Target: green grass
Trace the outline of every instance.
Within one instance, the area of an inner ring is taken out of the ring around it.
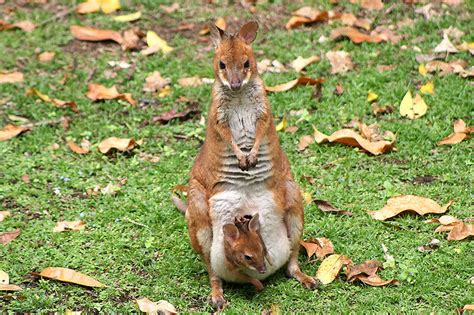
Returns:
[[[26,75],[24,84],[0,84],[0,127],[9,123],[8,115],[19,115],[36,122],[68,115],[72,118],[70,129],[65,130],[59,125],[42,126],[13,139],[0,143],[0,210],[12,211],[12,216],[0,223],[0,232],[21,228],[23,234],[6,246],[0,246],[0,270],[8,272],[12,283],[21,285],[25,290],[15,294],[0,293],[0,311],[17,311],[136,311],[134,299],[145,296],[152,300],[168,300],[182,312],[208,312],[213,309],[205,302],[210,290],[204,264],[190,246],[185,220],[170,202],[170,191],[175,185],[184,183],[205,134],[198,117],[188,121],[140,127],[141,123],[171,108],[183,109],[185,104],[175,102],[180,95],[198,101],[205,115],[210,99],[210,85],[184,89],[176,83],[180,77],[191,76],[212,77],[211,54],[196,34],[202,23],[215,16],[237,16],[231,28],[253,17],[238,6],[183,4],[183,9],[167,17],[153,0],[130,3],[123,11],[141,10],[147,13],[136,23],[142,30],[154,29],[178,49],[166,56],[158,54],[147,57],[121,50],[117,44],[86,43],[73,40],[68,27],[75,24],[120,30],[128,27],[102,14],[70,15],[59,21],[47,23],[29,34],[18,30],[0,32],[0,70],[20,70]],[[399,278],[401,286],[376,288],[345,282],[344,277],[316,291],[308,291],[281,271],[265,281],[266,289],[257,295],[249,285],[225,284],[225,296],[230,302],[228,313],[258,313],[276,303],[283,313],[447,312],[473,302],[473,241],[448,242],[420,217],[402,216],[385,223],[372,220],[365,211],[380,209],[389,197],[400,194],[414,194],[429,197],[442,204],[455,199],[448,213],[462,219],[473,215],[473,141],[468,139],[454,146],[437,146],[436,142],[451,133],[453,120],[460,118],[473,125],[472,80],[453,75],[421,77],[411,41],[421,36],[425,39],[415,45],[427,54],[441,41],[440,30],[452,25],[465,32],[462,41],[473,41],[472,3],[455,8],[441,7],[442,15],[427,22],[409,6],[391,2],[384,7],[394,6],[391,13],[369,12],[375,24],[394,24],[405,16],[415,20],[415,27],[396,30],[405,37],[397,44],[353,44],[347,40],[318,43],[321,34],[327,37],[335,25],[322,24],[288,31],[283,27],[293,10],[304,5],[258,4],[256,17],[267,26],[260,31],[254,47],[259,59],[268,58],[288,63],[298,56],[323,55],[329,50],[349,51],[358,68],[344,75],[330,75],[330,63],[325,58],[307,68],[307,76],[326,78],[320,102],[312,99],[312,88],[306,87],[268,95],[277,121],[286,114],[290,124],[300,127],[296,134],[280,133],[281,144],[289,156],[295,180],[315,198],[328,200],[338,207],[354,212],[353,218],[323,213],[313,205],[305,206],[305,237],[325,236],[331,239],[337,253],[348,255],[357,264],[369,259],[383,260],[382,242],[396,259],[396,267],[382,271],[382,278]],[[366,123],[376,123],[397,134],[397,151],[375,157],[346,146],[313,144],[303,154],[297,151],[298,137],[312,133],[312,123],[322,132],[331,133],[358,115]],[[145,77],[154,70],[171,79],[173,92],[153,106],[133,107],[121,101],[92,102],[85,97],[88,76],[94,70],[91,82],[109,85],[116,84],[119,91],[132,93],[136,99],[157,99],[156,95],[142,93]],[[67,140],[89,139],[95,145],[108,136],[141,138],[145,142],[130,154],[101,155],[94,146],[91,154],[82,156],[72,153],[65,145]],[[28,276],[49,266],[68,267],[92,276],[109,287],[95,290]],[[398,105],[408,88],[412,89],[433,79],[436,94],[423,96],[429,107],[426,117],[413,121],[399,117]],[[30,4],[16,9],[10,20],[28,19],[38,24],[65,7],[67,2],[45,6]],[[57,108],[25,94],[31,86],[54,98],[77,101],[80,114]],[[80,196],[89,188],[114,182],[118,178],[129,179],[117,195]],[[380,104],[394,104],[396,111],[388,115],[374,117],[366,99],[369,89],[378,94]],[[51,233],[57,220],[79,220],[87,221],[86,230],[76,233]],[[116,70],[116,78],[106,78],[110,60],[123,60],[137,65],[133,77],[128,79],[128,70]],[[298,75],[292,71],[280,74],[264,74],[263,78],[270,85],[293,79]],[[441,239],[441,247],[429,254],[419,253],[416,248],[435,237]],[[56,51],[54,62],[44,64],[37,62],[35,51]],[[314,275],[320,262],[307,260],[302,252],[300,259],[302,270]],[[165,32],[181,22],[197,23],[195,32]],[[413,185],[413,178],[424,175],[436,176],[434,183]],[[161,156],[160,162],[155,164],[141,160],[139,152]],[[308,109],[305,119],[288,115],[290,110]],[[375,67],[380,64],[396,65],[393,71],[379,73]],[[338,97],[333,92],[338,81],[344,85],[344,94]],[[466,51],[447,58],[472,60]],[[342,2],[345,11],[358,12],[357,6]],[[26,185],[20,178],[26,173],[32,182]],[[303,175],[314,177],[314,185],[302,179]],[[188,136],[186,141],[175,138],[177,134]],[[53,143],[59,144],[59,150],[50,149]],[[322,167],[334,160],[334,167]],[[321,8],[331,8],[326,2]]]

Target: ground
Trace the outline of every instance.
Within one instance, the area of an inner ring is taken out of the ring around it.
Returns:
[[[53,20],[55,14],[73,6],[72,1],[49,1],[45,5],[18,1],[17,6],[7,0],[0,8],[10,21],[28,20],[41,25],[31,33],[16,30],[0,31],[0,70],[25,73],[24,84],[0,84],[0,127],[10,123],[9,115],[19,115],[37,123],[67,115],[72,120],[67,131],[59,124],[43,125],[8,141],[0,142],[0,211],[10,211],[12,216],[0,223],[0,232],[21,228],[21,236],[0,248],[0,269],[9,273],[11,282],[25,288],[19,293],[0,292],[0,309],[6,311],[46,311],[81,310],[85,312],[114,311],[129,312],[137,310],[134,300],[140,297],[171,302],[180,312],[209,312],[213,309],[205,302],[210,289],[204,263],[191,248],[184,218],[169,201],[173,187],[187,182],[187,175],[205,134],[199,115],[185,121],[174,120],[167,124],[144,124],[153,117],[173,108],[181,110],[187,105],[176,101],[181,95],[198,103],[205,118],[210,99],[210,85],[180,87],[178,78],[191,76],[212,77],[212,50],[206,36],[197,34],[208,19],[224,16],[233,30],[245,21],[256,18],[262,26],[254,46],[258,59],[276,59],[285,64],[300,56],[321,55],[322,60],[307,67],[306,76],[325,78],[320,99],[313,97],[313,87],[300,86],[289,91],[269,95],[277,124],[286,115],[289,125],[299,127],[297,133],[279,132],[282,147],[288,154],[296,181],[315,199],[323,199],[355,214],[351,217],[322,213],[313,203],[305,206],[305,237],[327,237],[333,241],[336,253],[348,255],[357,264],[369,259],[384,260],[381,244],[386,246],[397,264],[382,271],[382,278],[398,278],[400,286],[373,287],[344,281],[344,276],[315,291],[309,291],[280,271],[265,282],[266,289],[257,294],[250,285],[224,285],[225,295],[230,302],[227,313],[258,313],[275,305],[284,313],[448,312],[473,302],[473,241],[447,241],[444,234],[434,234],[434,225],[422,222],[436,215],[422,217],[409,215],[382,222],[371,219],[366,211],[380,209],[389,197],[401,194],[414,194],[431,198],[441,204],[455,200],[448,213],[459,218],[473,216],[472,139],[452,146],[438,146],[436,142],[451,133],[453,121],[460,118],[473,125],[472,80],[456,75],[419,75],[415,46],[423,53],[429,53],[442,39],[441,30],[453,26],[465,32],[462,41],[473,42],[472,2],[456,6],[434,5],[441,14],[428,20],[413,11],[424,4],[407,5],[397,1],[387,2],[383,11],[361,11],[358,5],[343,1],[338,4],[344,11],[368,15],[378,25],[393,25],[405,18],[413,19],[414,25],[394,29],[403,36],[399,43],[369,43],[355,44],[348,40],[319,42],[321,35],[327,37],[338,24],[321,23],[288,31],[284,26],[294,10],[303,6],[303,2],[257,3],[255,16],[240,5],[186,3],[176,12],[168,14],[154,1],[131,1],[122,12],[143,11],[142,19],[134,23],[143,30],[154,30],[176,49],[164,57],[161,53],[145,57],[136,52],[124,51],[115,43],[87,43],[73,39],[68,27],[75,24],[122,30],[130,26],[101,13],[85,15],[72,14]],[[375,123],[397,135],[396,151],[375,157],[343,145],[313,144],[302,153],[297,148],[299,137],[312,134],[312,125],[328,134],[340,128],[357,116],[367,123]],[[31,274],[47,267],[67,267],[92,276],[108,286],[103,289],[92,289],[39,278]],[[431,79],[435,87],[435,95],[422,95],[429,107],[424,117],[412,121],[399,115],[398,106],[408,89],[415,90]],[[89,82],[117,86],[119,92],[130,92],[139,103],[136,107],[119,100],[91,102],[85,95]],[[101,154],[95,146],[102,140],[110,136],[141,138],[144,143],[130,153]],[[142,91],[145,78],[154,70],[171,79],[172,94],[162,98]],[[332,74],[325,53],[332,50],[344,50],[350,53],[357,68],[345,74]],[[76,102],[80,112],[55,107],[26,94],[26,90],[33,87],[55,98]],[[376,92],[380,105],[391,104],[396,108],[393,113],[375,117],[367,100],[368,90]],[[55,223],[62,220],[85,220],[86,228],[80,232],[52,233]],[[119,177],[128,180],[117,194],[87,195],[86,190],[116,182]],[[85,138],[95,145],[89,155],[74,154],[65,144],[69,139],[78,142]],[[268,85],[286,82],[298,76],[293,70],[283,73],[264,73],[263,78]],[[320,263],[301,252],[300,261],[304,272],[314,275]],[[429,253],[421,253],[416,248],[436,237],[441,240],[440,248]],[[40,63],[36,54],[44,51],[57,52],[52,63]],[[134,70],[113,68],[107,62],[122,60],[134,65]],[[160,157],[158,164],[144,160],[140,152]],[[471,61],[469,51],[446,57]],[[378,72],[376,65],[394,65],[393,71]],[[180,23],[195,23],[190,31],[177,30]],[[338,82],[345,88],[342,96],[333,93]],[[433,181],[419,183],[415,178],[432,175]],[[318,9],[332,9],[335,5],[322,2]],[[292,116],[289,112],[303,109],[308,113]],[[29,183],[21,179],[26,173]]]

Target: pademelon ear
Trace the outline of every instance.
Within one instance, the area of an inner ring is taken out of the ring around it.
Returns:
[[[255,40],[257,34],[258,28],[259,27],[257,22],[255,21],[251,21],[242,26],[239,32],[239,36],[245,43],[250,44]]]
[[[215,22],[209,22],[208,25],[208,27],[210,31],[211,39],[215,47],[219,46],[220,42],[223,40],[226,35],[225,31],[220,28],[213,23]]]
[[[249,225],[249,230],[253,232],[257,232],[260,228],[259,215],[260,214],[256,213],[255,214],[249,222],[248,227]]]
[[[240,234],[238,228],[233,224],[227,224],[223,226],[224,238],[224,239],[232,244],[234,242],[238,239]]]

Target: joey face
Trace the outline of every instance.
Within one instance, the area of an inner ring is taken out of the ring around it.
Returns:
[[[210,25],[211,34],[216,50],[214,61],[214,70],[216,79],[225,87],[234,91],[239,91],[251,80],[253,76],[257,74],[257,70],[256,61],[252,49],[250,45],[255,38],[258,27],[257,22],[250,22],[242,26],[238,34],[233,35],[229,35],[214,25]]]

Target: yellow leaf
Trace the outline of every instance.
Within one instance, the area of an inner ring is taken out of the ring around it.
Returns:
[[[434,94],[434,86],[432,82],[433,81],[429,81],[429,82],[420,87],[420,92],[424,94]]]
[[[375,93],[369,90],[368,94],[367,99],[368,102],[372,102],[376,100],[378,97],[379,96]]]
[[[121,8],[120,4],[120,0],[100,0],[101,6],[102,11],[106,14],[112,13]]]
[[[413,101],[413,107],[414,119],[419,118],[426,114],[428,108],[426,103],[425,102],[419,94],[416,94],[416,95]]]
[[[86,275],[68,268],[64,268],[48,267],[41,271],[40,276],[43,277],[53,279],[59,281],[77,284],[90,287],[106,287],[102,283]]]
[[[3,221],[3,220],[11,215],[10,211],[0,211],[0,222]]]
[[[418,68],[419,73],[424,77],[426,76],[428,72],[424,64],[420,64]]]
[[[414,99],[413,99],[410,91],[409,90],[402,100],[400,107],[400,112],[401,116],[405,116],[411,119],[416,119],[421,117],[426,114],[427,109],[427,105],[419,94],[416,95]]]
[[[312,195],[309,193],[302,190],[301,189],[301,194],[306,205],[308,205],[312,203]]]
[[[162,50],[164,54],[166,54],[172,51],[174,49],[168,45],[168,43],[154,32],[152,31],[148,31],[146,37],[147,44],[149,47],[153,47],[157,46],[158,47]]]
[[[137,20],[141,18],[141,12],[140,11],[130,14],[117,16],[113,17],[114,20],[120,22],[129,22]]]
[[[76,11],[76,12],[80,14],[84,14],[98,12],[100,9],[100,0],[88,0],[88,1],[81,3],[77,6]]]
[[[282,120],[276,127],[276,131],[284,131],[286,128],[288,124],[286,118],[286,116],[284,116]]]
[[[166,86],[160,90],[159,94],[158,92],[158,97],[163,98],[170,95],[172,92],[172,90],[170,86],[168,85]]]
[[[325,259],[321,264],[318,270],[316,275],[317,279],[321,281],[322,284],[328,284],[332,282],[336,278],[340,271],[343,266],[348,264],[352,261],[348,257],[341,255],[337,254],[333,254]]]

